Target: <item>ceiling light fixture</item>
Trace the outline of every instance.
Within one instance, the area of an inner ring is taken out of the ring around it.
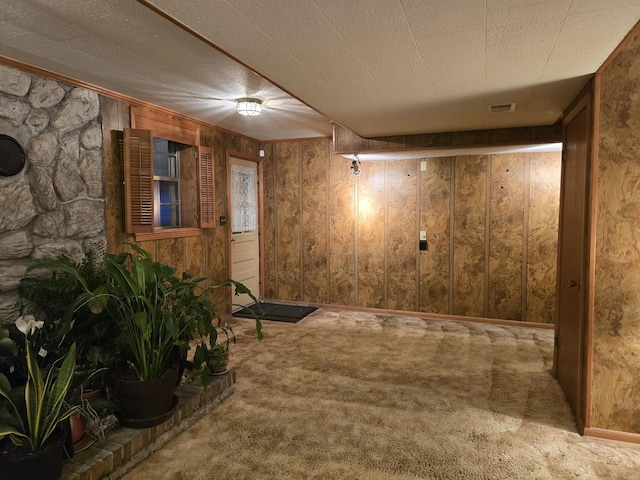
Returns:
[[[358,154],[354,154],[355,159],[352,162],[352,167],[351,165],[352,172],[354,176],[360,176],[362,172],[360,168],[361,163],[358,157]]]
[[[250,117],[260,115],[262,110],[262,101],[258,99],[252,98],[244,98],[236,101],[237,108],[237,112],[242,115]]]

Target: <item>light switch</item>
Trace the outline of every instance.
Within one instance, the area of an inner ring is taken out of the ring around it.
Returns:
[[[426,171],[427,169],[427,162],[424,160],[422,160],[420,166],[420,170],[422,171]]]
[[[428,250],[427,238],[426,231],[420,231],[419,240],[419,250],[424,251]]]

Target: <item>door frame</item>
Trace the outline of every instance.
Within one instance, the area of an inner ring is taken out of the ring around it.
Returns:
[[[581,293],[579,317],[580,321],[580,350],[578,378],[579,389],[575,414],[577,427],[580,434],[584,434],[585,428],[590,428],[591,414],[592,347],[592,342],[594,307],[596,211],[597,159],[597,106],[593,100],[598,96],[593,94],[598,84],[590,81],[567,109],[562,121],[563,133],[563,160],[565,154],[567,125],[581,112],[586,109],[588,130],[587,145],[585,190],[584,241],[583,260],[581,270]],[[556,308],[554,349],[552,373],[554,377],[558,378],[558,348],[557,343],[560,297],[563,287],[560,272],[561,261],[562,229],[559,225],[558,251],[556,275]],[[564,191],[566,187],[564,175],[564,161],[563,163],[563,176],[561,182],[560,215],[560,225],[562,221]]]
[[[259,292],[252,292],[257,299],[264,298],[264,241],[263,196],[263,167],[262,158],[242,152],[231,150],[227,150],[226,159],[226,193],[227,229],[226,241],[227,263],[227,272],[231,275],[232,269],[231,246],[232,232],[230,220],[231,206],[231,157],[254,162],[257,164],[258,182],[258,236],[259,260]],[[231,305],[233,298],[233,293],[231,288],[228,294],[228,300]]]

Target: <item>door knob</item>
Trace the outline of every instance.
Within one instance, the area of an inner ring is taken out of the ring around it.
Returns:
[[[573,280],[569,279],[567,285],[570,288],[580,288],[580,280]]]

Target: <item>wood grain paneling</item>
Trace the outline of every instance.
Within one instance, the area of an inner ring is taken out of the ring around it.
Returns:
[[[302,280],[301,269],[301,196],[300,145],[296,142],[283,142],[276,145],[276,199],[278,212],[277,219],[277,240],[278,298],[282,299],[300,301]]]
[[[592,402],[591,427],[635,433],[640,433],[640,386],[638,379],[640,372],[640,245],[640,163],[637,158],[640,147],[640,43],[640,25],[637,26],[598,75],[600,81],[598,158],[596,243],[595,260],[595,290],[593,332]]]
[[[390,162],[386,162],[387,174],[387,220],[386,224],[387,278],[388,289],[387,300],[387,308],[397,310],[415,310],[417,297],[417,265],[416,261],[418,241],[417,232],[418,217],[417,213],[418,161],[413,159]]]
[[[173,238],[171,239],[162,239],[156,241],[156,246],[157,252],[156,259],[166,264],[176,268],[176,276],[181,277],[185,267],[184,260],[185,257],[184,238]]]
[[[340,305],[355,305],[355,221],[354,212],[355,178],[351,173],[350,164],[345,158],[339,155],[331,155],[330,166],[330,200],[329,223],[330,259],[330,271],[329,302]]]
[[[420,289],[419,307],[420,311],[445,314],[449,314],[450,280],[451,197],[451,184],[453,157],[444,157],[425,159],[426,170],[421,172],[420,203],[420,230],[426,230],[428,250],[420,252]]]
[[[527,321],[553,324],[556,298],[555,280],[556,276],[557,260],[558,227],[560,184],[561,156],[560,151],[552,153],[529,153],[529,203],[528,207],[527,272]]]
[[[486,212],[484,207],[486,200],[486,194],[487,156],[460,156],[455,158],[455,187],[454,191],[455,199],[454,243],[453,262],[454,267],[453,298],[454,308],[452,313],[458,315],[485,316],[485,246]]]
[[[206,277],[205,260],[205,253],[204,248],[206,239],[202,236],[197,236],[195,237],[188,237],[184,238],[185,258],[185,271],[187,272],[195,278]]]
[[[489,318],[518,320],[522,319],[522,287],[524,212],[524,184],[525,162],[521,154],[505,154],[503,155],[491,155],[490,162],[491,167],[489,213],[489,273],[487,314]]]
[[[263,257],[264,255],[264,286],[265,298],[273,299],[278,298],[277,293],[277,260],[278,250],[276,247],[276,230],[277,220],[276,216],[277,212],[275,195],[276,191],[275,176],[275,144],[269,144],[264,147],[265,156],[262,160],[263,166],[263,185],[264,197],[263,210],[264,226],[262,231],[264,246]]]
[[[327,192],[328,146],[325,140],[301,141],[302,189],[302,271],[303,301],[317,303],[328,303],[328,244],[327,237],[328,213]]]
[[[558,154],[548,154],[530,176],[525,175],[530,154],[492,155],[493,169],[487,170],[489,156],[468,156],[425,159],[426,171],[419,171],[422,159],[364,162],[360,178],[352,176],[349,159],[329,153],[329,140],[265,143],[265,275],[267,298],[398,309],[522,320],[522,309],[525,304],[531,321],[548,321],[552,316],[549,306],[555,295],[555,252],[557,241],[558,187],[559,183]],[[427,230],[429,250],[418,252],[418,232]],[[524,203],[528,194],[533,202],[526,212]],[[529,288],[538,296],[529,303]],[[531,239],[522,236],[532,228]],[[540,255],[531,255],[531,249],[537,249]],[[531,263],[524,272],[527,257]],[[290,274],[280,272],[285,267]]]
[[[357,191],[357,247],[358,305],[363,307],[386,308],[386,287],[385,242],[386,162],[367,162],[362,168],[363,173],[356,179]]]

